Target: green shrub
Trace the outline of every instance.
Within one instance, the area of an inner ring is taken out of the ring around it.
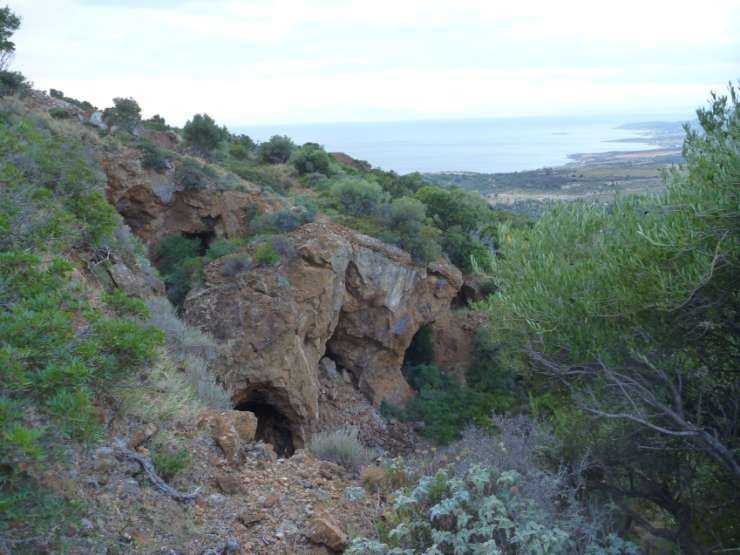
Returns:
[[[386,196],[380,186],[375,183],[352,177],[345,177],[334,182],[331,188],[331,194],[337,205],[338,210],[344,214],[356,217],[363,217],[374,216],[378,214],[381,206],[386,201]]]
[[[22,73],[15,71],[0,70],[0,97],[5,96],[13,95],[18,93],[22,94],[31,90],[31,85]]]
[[[140,141],[137,145],[138,150],[142,153],[142,168],[149,169],[159,172],[161,172],[170,168],[170,161],[167,152],[150,141]]]
[[[56,119],[68,119],[71,115],[66,109],[58,107],[54,107],[50,109],[49,108],[48,112],[50,116]]]
[[[289,159],[291,155],[296,148],[296,146],[290,138],[286,136],[275,135],[268,141],[260,144],[258,151],[260,159],[263,163],[273,164],[286,163]]]
[[[166,481],[170,481],[190,466],[192,459],[188,450],[183,448],[179,449],[173,449],[165,447],[160,447],[152,452],[151,458],[156,470],[157,474]]]
[[[108,308],[119,316],[130,316],[144,319],[149,317],[149,310],[144,301],[139,298],[131,296],[121,289],[116,288],[104,296],[104,301]]]
[[[150,118],[142,121],[142,125],[147,128],[159,131],[165,131],[169,129],[169,127],[166,123],[165,119],[161,116],[159,114],[155,114]]]
[[[309,450],[318,458],[339,464],[352,471],[358,472],[362,466],[369,464],[379,454],[375,451],[366,447],[358,440],[358,430],[352,426],[329,431],[319,432],[310,439],[307,446]]]
[[[254,219],[251,228],[258,233],[288,233],[307,223],[313,221],[316,213],[314,208],[305,208],[296,206],[296,207],[281,209],[275,212],[264,214]]]
[[[200,154],[207,156],[212,152],[227,138],[228,134],[226,129],[218,126],[212,118],[206,114],[196,114],[193,118],[186,123],[183,129],[183,136],[186,144]]]
[[[208,166],[204,165],[192,158],[184,158],[175,171],[175,182],[186,190],[202,190],[207,188],[208,186],[217,176],[216,172]]]
[[[156,248],[156,262],[166,286],[168,297],[174,305],[179,306],[182,302],[190,289],[198,282],[202,268],[201,254],[203,246],[201,240],[197,237],[189,238],[178,235],[172,235],[162,239]]]
[[[385,525],[381,528],[380,541],[375,541],[362,537],[354,539],[346,554],[351,555],[376,554],[380,555],[426,553],[478,553],[507,555],[565,553],[598,555],[638,555],[638,547],[612,534],[600,539],[584,538],[576,531],[565,531],[558,521],[550,522],[550,515],[536,498],[527,498],[520,494],[524,478],[514,470],[474,466],[461,478],[451,478],[444,469],[434,475],[421,478],[414,488],[394,493],[392,512],[384,515]]]
[[[383,410],[389,415],[398,417],[404,420],[419,422],[421,425],[420,434],[441,444],[447,444],[459,437],[465,427],[473,424],[483,427],[490,427],[490,413],[495,412],[505,412],[511,409],[513,400],[507,392],[496,392],[478,391],[462,383],[456,376],[430,365],[420,365],[403,370],[408,382],[419,394],[410,400],[403,409],[397,409],[386,404]]]
[[[257,147],[253,140],[248,136],[243,134],[241,135],[231,137],[228,150],[229,156],[237,160],[243,161],[249,159],[254,152],[256,151]]]
[[[280,256],[270,242],[262,242],[255,248],[254,259],[256,264],[261,267],[274,265],[276,263],[280,260]]]
[[[212,261],[236,252],[243,247],[243,242],[239,240],[229,239],[217,239],[210,243],[204,257],[204,266]]]
[[[316,173],[325,175],[329,175],[330,171],[330,160],[329,156],[322,147],[314,143],[307,143],[300,148],[296,150],[291,154],[289,162],[294,166],[300,175]]]
[[[106,108],[103,113],[104,118],[107,123],[112,126],[117,126],[123,130],[128,132],[132,132],[138,126],[141,121],[141,109],[137,101],[132,98],[124,98],[118,97],[113,99],[114,105],[112,108]]]

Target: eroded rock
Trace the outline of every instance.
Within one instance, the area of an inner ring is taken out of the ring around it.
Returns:
[[[220,379],[234,395],[235,404],[251,410],[250,403],[272,407],[290,427],[296,447],[300,447],[309,428],[319,419],[319,361],[326,355],[353,375],[353,380],[368,399],[378,406],[383,400],[401,404],[413,394],[400,372],[405,352],[418,329],[447,311],[462,282],[460,273],[454,266],[443,264],[417,265],[404,251],[337,225],[314,223],[302,227],[288,236],[294,255],[286,257],[276,266],[257,268],[234,277],[221,270],[233,255],[221,258],[206,267],[203,288],[190,293],[183,306],[186,320],[202,328],[226,345],[225,354],[217,366]]]

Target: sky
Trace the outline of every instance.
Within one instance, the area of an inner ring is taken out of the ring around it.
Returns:
[[[191,0],[9,0],[10,7],[23,18],[15,38],[17,53],[12,64],[43,90],[52,87],[101,107],[111,106],[113,97],[134,97],[147,116],[158,112],[174,125],[181,125],[195,113],[205,112],[229,126],[287,123],[380,121],[491,117],[564,116],[580,114],[637,114],[689,116],[697,106],[705,104],[711,90],[726,91],[727,81],[740,79],[740,0],[685,1],[681,0],[547,0]]]

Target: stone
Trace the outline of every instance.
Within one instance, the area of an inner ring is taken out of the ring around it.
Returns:
[[[325,514],[312,518],[305,535],[314,543],[324,545],[334,551],[339,552],[345,549],[348,544],[348,537],[341,529],[332,518]]]
[[[136,431],[132,436],[128,443],[128,447],[131,449],[136,449],[143,445],[147,441],[157,432],[157,426],[152,423],[148,423],[142,428]]]
[[[215,260],[204,269],[203,288],[189,294],[183,306],[185,320],[211,334],[227,348],[213,366],[219,379],[233,395],[234,402],[247,404],[258,399],[279,414],[291,431],[295,447],[300,447],[319,417],[320,377],[319,362],[326,357],[351,373],[360,390],[376,407],[384,400],[397,404],[405,402],[414,394],[401,373],[405,352],[420,327],[437,319],[447,312],[462,282],[460,271],[450,264],[415,264],[407,252],[334,224],[312,222],[287,235],[293,254],[278,265],[256,269],[235,278],[221,271],[231,256],[252,256],[251,246],[242,252]]]
[[[99,129],[107,131],[108,127],[103,118],[103,113],[100,111],[94,111],[90,116],[88,120],[89,124]]]
[[[230,474],[218,473],[215,478],[217,484],[219,488],[224,494],[230,495],[239,494],[242,490],[242,485],[238,478]]]
[[[338,373],[336,363],[331,359],[327,357],[323,357],[319,362],[319,368],[324,375],[330,380],[335,382],[340,380],[341,378],[340,374]]]
[[[257,427],[257,418],[253,413],[246,411],[221,411],[207,410],[201,416],[200,422],[210,427],[214,438],[229,462],[239,463],[240,449],[255,438]]]
[[[206,499],[206,503],[211,507],[218,507],[224,504],[226,500],[225,496],[217,493],[209,495]]]
[[[250,527],[264,520],[266,517],[265,513],[254,511],[248,510],[243,512],[238,515],[237,520],[246,527]]]

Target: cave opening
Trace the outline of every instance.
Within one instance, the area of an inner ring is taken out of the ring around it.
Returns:
[[[281,457],[290,457],[295,451],[294,438],[289,419],[261,392],[252,392],[246,399],[236,404],[234,409],[252,412],[258,419],[256,435],[256,439],[272,445],[277,455]]]
[[[432,365],[434,358],[433,333],[431,324],[428,323],[421,326],[412,339],[412,340],[405,352],[402,368],[405,374],[406,370],[415,367],[422,365]]]
[[[189,233],[183,232],[182,236],[187,239],[196,239],[198,242],[198,256],[204,256],[206,253],[211,243],[216,237],[214,230],[207,230],[201,232]]]

